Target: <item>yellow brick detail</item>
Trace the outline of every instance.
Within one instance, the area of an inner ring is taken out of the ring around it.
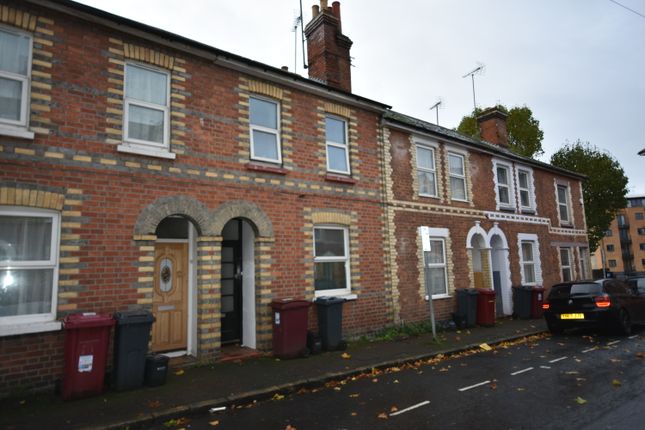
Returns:
[[[269,96],[273,98],[283,100],[283,90],[280,88],[270,84],[258,81],[251,80],[248,85],[249,91],[255,93]]]
[[[324,108],[326,112],[334,114],[348,118],[352,115],[350,109],[344,106],[326,102],[324,105]]]
[[[35,150],[31,149],[16,147],[15,149],[15,153],[17,154],[28,155],[35,155]]]
[[[100,158],[100,163],[106,165],[110,165],[112,166],[117,164],[116,160]]]
[[[73,155],[73,160],[83,162],[91,162],[92,160],[92,158],[90,156],[76,155],[74,157]]]

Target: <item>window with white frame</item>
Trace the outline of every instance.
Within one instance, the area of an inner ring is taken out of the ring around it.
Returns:
[[[345,174],[350,174],[349,153],[347,142],[347,130],[346,121],[337,117],[327,115],[325,119],[326,141],[327,169],[329,172]]]
[[[518,244],[522,285],[542,285],[542,273],[540,259],[538,236],[534,234],[518,233]]]
[[[314,229],[314,279],[315,291],[317,296],[324,296],[350,294],[350,271],[348,230],[346,227],[332,226],[316,226]]]
[[[560,248],[560,253],[561,275],[562,281],[565,282],[572,281],[573,279],[572,261],[571,254],[571,249],[566,247],[562,247],[564,248]]]
[[[5,324],[15,324],[51,321],[55,318],[57,286],[58,258],[59,215],[53,212],[28,208],[0,207],[0,327]]]
[[[450,183],[451,198],[455,200],[467,201],[467,197],[466,184],[465,159],[463,155],[451,152],[448,152],[448,159]]]
[[[426,273],[433,298],[443,297],[448,295],[447,273],[445,245],[445,239],[440,237],[430,237],[431,251],[424,251],[424,257],[426,268]]]
[[[251,96],[249,100],[251,146],[251,158],[257,160],[275,163],[281,163],[280,124],[279,103],[275,101],[255,96]]]
[[[11,126],[26,127],[28,122],[29,88],[30,84],[32,40],[30,36],[0,26],[0,123]]]
[[[532,173],[530,170],[523,168],[517,168],[517,185],[519,197],[520,209],[530,211],[535,208],[533,190],[533,182]]]
[[[128,143],[156,149],[168,150],[169,146],[169,74],[159,69],[139,64],[127,63],[125,67],[124,127],[125,139]]]
[[[570,213],[570,207],[568,185],[558,184],[557,187],[557,195],[558,211],[561,224],[571,224]]]
[[[497,163],[495,168],[497,192],[498,204],[501,207],[514,207],[513,202],[511,177],[511,166]]]
[[[437,195],[436,173],[435,160],[435,153],[434,148],[418,144],[416,146],[417,171],[419,194],[425,196],[436,197]]]

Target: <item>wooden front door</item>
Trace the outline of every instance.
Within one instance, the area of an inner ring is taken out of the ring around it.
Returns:
[[[152,350],[157,352],[187,349],[188,297],[188,243],[157,243],[155,249],[155,262],[153,304],[153,313],[156,319],[152,329]]]

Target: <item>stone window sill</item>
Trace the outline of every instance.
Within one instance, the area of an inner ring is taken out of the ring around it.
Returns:
[[[162,149],[150,148],[143,147],[126,144],[122,144],[117,147],[118,152],[140,155],[159,158],[170,159],[174,160],[176,158],[176,154]]]
[[[350,185],[356,184],[357,182],[356,180],[348,176],[344,176],[335,174],[327,173],[324,179],[327,181],[333,182],[342,183]]]
[[[247,170],[266,173],[271,173],[281,175],[287,175],[289,170],[282,168],[284,167],[267,165],[251,162],[250,162],[245,165],[245,167]]]
[[[52,321],[48,322],[42,322],[24,323],[0,325],[0,336],[8,336],[26,334],[45,332],[56,331],[61,330],[63,324],[59,321]]]
[[[5,125],[0,125],[0,135],[25,139],[29,140],[33,140],[35,135],[34,132],[29,131],[27,128],[21,127],[13,127]]]
[[[433,302],[434,300],[447,299],[452,298],[452,296],[448,294],[442,294],[438,295],[433,295]],[[429,296],[427,295],[425,295],[425,300],[427,301],[429,300]]]
[[[316,295],[313,301],[315,302],[315,299],[322,297],[335,297],[345,299],[345,301],[353,301],[358,299],[357,294],[345,293],[347,294],[335,294],[330,296],[325,294],[320,293],[322,294],[316,294]]]

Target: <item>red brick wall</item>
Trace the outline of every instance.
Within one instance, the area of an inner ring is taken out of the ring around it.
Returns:
[[[274,232],[271,272],[273,297],[302,297],[313,281],[304,273],[313,267],[303,237],[305,208],[328,209],[356,213],[359,248],[360,293],[357,300],[347,303],[344,310],[344,331],[350,336],[375,330],[391,321],[390,305],[384,292],[383,245],[383,211],[381,203],[377,114],[349,106],[356,121],[357,153],[351,153],[359,168],[356,184],[343,184],[325,180],[317,152],[325,137],[320,132],[318,107],[329,101],[291,88],[276,86],[290,92],[293,169],[283,175],[249,172],[239,160],[239,135],[247,126],[240,126],[240,77],[255,79],[181,52],[177,52],[57,13],[30,9],[34,13],[46,16],[54,22],[52,26],[56,39],[53,46],[51,124],[49,135],[37,134],[33,141],[1,137],[0,186],[56,189],[63,193],[71,187],[79,194],[80,204],[63,210],[81,212],[72,225],[67,225],[63,215],[62,235],[78,235],[79,250],[65,251],[65,257],[79,257],[76,287],[58,290],[79,293],[63,300],[59,318],[70,312],[92,311],[109,313],[137,306],[144,296],[136,286],[138,279],[137,261],[141,254],[133,237],[135,223],[144,209],[161,196],[189,195],[212,211],[228,201],[242,199],[256,204],[271,220]],[[173,161],[119,153],[115,144],[106,143],[106,128],[111,127],[107,114],[110,83],[107,69],[115,67],[109,56],[110,38],[154,49],[184,59],[187,78],[183,83],[185,95],[185,151]],[[62,373],[62,333],[0,337],[0,385],[11,390],[18,387],[49,387]],[[16,149],[34,150],[32,155],[20,154]],[[205,175],[204,170],[218,174],[216,178]],[[190,169],[202,171],[199,175],[189,174]],[[315,325],[315,313],[312,309],[311,325]],[[22,3],[12,3],[15,7],[26,8]],[[170,169],[182,169],[179,175]]]

